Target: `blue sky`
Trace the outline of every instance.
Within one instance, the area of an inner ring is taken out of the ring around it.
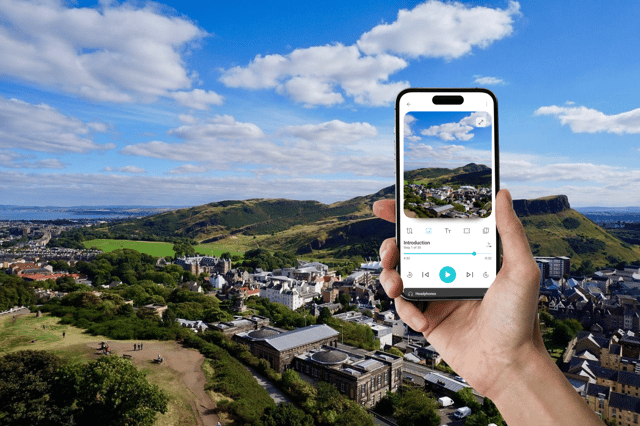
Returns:
[[[600,2],[445,2],[390,1],[242,2],[194,1],[151,3],[28,1],[0,0],[0,203],[24,205],[102,205],[107,204],[196,205],[225,199],[268,198],[312,199],[329,203],[375,192],[394,183],[393,101],[404,87],[487,87],[498,96],[501,187],[509,188],[516,199],[566,193],[572,206],[603,205],[607,206],[640,205],[640,79],[639,37],[637,30],[638,2],[622,2],[608,8]]]

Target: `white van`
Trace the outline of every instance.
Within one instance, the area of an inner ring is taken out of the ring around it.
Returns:
[[[445,397],[438,398],[438,404],[442,407],[447,407],[453,405],[454,402],[453,401],[450,397]]]
[[[470,408],[465,406],[465,407],[458,408],[454,413],[453,416],[458,419],[461,419],[466,417],[470,415],[471,414],[471,410]]]

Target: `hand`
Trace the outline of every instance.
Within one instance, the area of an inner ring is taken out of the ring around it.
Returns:
[[[449,365],[477,391],[493,399],[507,385],[499,380],[505,371],[519,365],[534,353],[546,352],[539,329],[537,309],[540,277],[540,271],[531,253],[524,230],[512,207],[511,196],[507,190],[501,190],[496,196],[495,215],[504,253],[502,268],[482,300],[472,301],[430,301],[422,312],[412,303],[400,297],[403,289],[402,279],[395,269],[399,259],[398,249],[394,238],[384,240],[380,250],[383,269],[380,280],[388,296],[395,299],[396,309],[402,320],[413,329],[422,333]],[[382,199],[374,204],[373,212],[381,218],[395,223],[395,201]]]

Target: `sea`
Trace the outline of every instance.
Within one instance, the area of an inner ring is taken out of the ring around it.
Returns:
[[[90,222],[103,220],[108,221],[131,218],[139,218],[159,213],[177,208],[178,207],[121,206],[95,207],[36,207],[6,206],[0,205],[0,221],[54,221],[58,220],[79,221],[90,221]]]

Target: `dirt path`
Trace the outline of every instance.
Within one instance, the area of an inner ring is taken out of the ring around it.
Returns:
[[[206,392],[204,388],[206,380],[202,367],[204,356],[194,349],[182,347],[178,342],[140,341],[143,346],[142,350],[134,350],[133,342],[111,340],[107,342],[115,356],[130,355],[133,363],[137,367],[143,366],[148,367],[153,360],[160,354],[164,359],[163,364],[151,364],[156,368],[170,368],[178,372],[183,382],[193,393],[195,398],[190,402],[195,413],[199,413],[198,419],[198,426],[216,426],[219,419],[213,411],[215,404]],[[99,347],[100,341],[86,345],[95,349]]]

